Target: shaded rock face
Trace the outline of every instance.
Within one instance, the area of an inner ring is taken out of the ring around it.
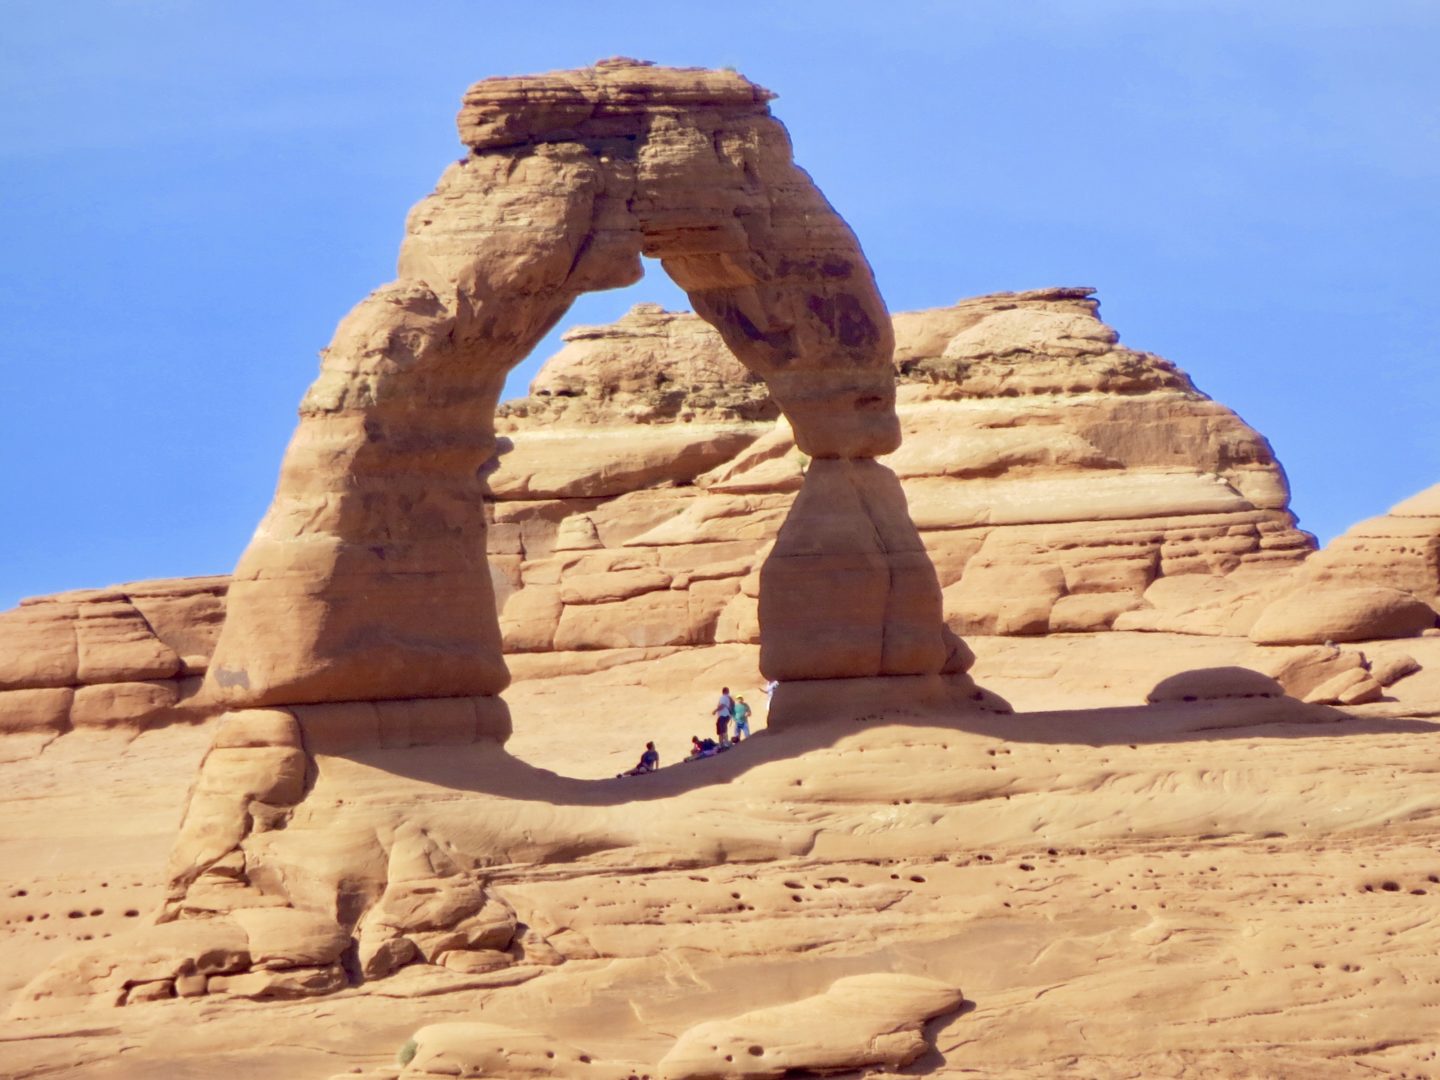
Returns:
[[[505,376],[581,294],[638,280],[641,254],[657,258],[749,374],[729,380],[733,367],[694,350],[688,376],[712,387],[710,413],[787,416],[798,450],[819,460],[867,461],[898,447],[890,322],[855,237],[791,158],[788,136],[765,105],[772,95],[734,73],[665,68],[616,59],[586,70],[478,82],[465,96],[458,127],[469,152],[410,214],[396,281],[377,290],[343,319],[305,401],[271,507],[236,569],[209,682],[216,700],[237,707],[498,694],[508,682],[486,554],[485,487],[526,497],[608,498],[661,477],[687,481],[732,458],[761,432],[672,427],[658,451],[634,454],[611,440],[610,468],[579,480],[564,468],[496,469],[495,407]],[[834,473],[857,516],[827,541],[827,560],[867,559],[905,601],[836,608],[793,597],[803,625],[829,633],[856,677],[913,674],[915,651],[895,670],[886,651],[852,669],[852,639],[873,639],[896,617],[926,637],[927,674],[940,676],[948,648],[935,572],[911,545],[894,554],[870,541],[876,511],[905,518],[903,495],[872,506],[843,469]],[[542,423],[569,415],[553,404],[589,367],[578,358],[526,412]],[[808,666],[785,660],[788,677],[834,674],[837,658],[814,649]],[[607,457],[605,449],[548,436],[559,457]],[[680,405],[660,387],[644,420],[680,417]],[[677,601],[644,593],[660,606],[642,625],[675,622]],[[813,564],[812,552],[777,549],[773,558]],[[663,336],[668,325],[651,311],[647,333]],[[636,397],[639,389],[620,379],[615,395]],[[774,650],[766,640],[760,663],[768,668]]]

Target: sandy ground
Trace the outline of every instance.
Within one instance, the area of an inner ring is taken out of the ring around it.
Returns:
[[[517,659],[510,752],[412,750],[321,761],[321,777],[286,839],[303,852],[381,814],[404,813],[489,861],[492,887],[565,953],[567,961],[520,985],[488,990],[416,970],[327,997],[296,1002],[171,1001],[0,1025],[0,1076],[321,1078],[384,1065],[417,1027],[440,1020],[479,1019],[545,1033],[601,1057],[653,1063],[691,1025],[816,993],[838,976],[886,970],[928,975],[963,986],[968,1005],[931,1025],[935,1050],[904,1071],[929,1076],[1440,1076],[1440,833],[1436,829],[1440,640],[1392,643],[1368,652],[1410,651],[1427,669],[1396,685],[1393,701],[1346,711],[1253,700],[1142,708],[1146,690],[1175,671],[1245,662],[1246,642],[1118,634],[975,641],[978,680],[1022,710],[1013,717],[969,715],[906,723],[830,725],[762,738],[711,761],[677,765],[651,777],[610,780],[653,737],[668,766],[706,725],[721,683],[760,703],[753,648],[643,656],[587,676],[565,675],[565,656]],[[35,757],[3,764],[0,1005],[65,947],[142,922],[155,906],[165,856],[208,731],[173,727],[136,738],[66,735]]]

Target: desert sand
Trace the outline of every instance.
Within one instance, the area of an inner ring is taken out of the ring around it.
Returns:
[[[33,599],[0,616],[1,860],[0,1075],[253,1078],[915,1076],[1440,1076],[1435,1015],[1440,1003],[1440,793],[1433,781],[1440,716],[1440,488],[1422,492],[1319,549],[1291,514],[1285,473],[1264,438],[1166,359],[1121,345],[1089,288],[1055,286],[889,316],[854,236],[794,163],[765,91],[739,76],[609,61],[587,70],[477,83],[459,115],[468,156],[411,215],[399,275],[345,317],[305,403],[272,506],[233,576],[124,584]],[[699,315],[641,306],[612,326],[576,328],[523,399],[496,407],[499,381],[577,292],[626,283],[641,253],[660,255]],[[753,737],[705,760],[683,761],[725,685],[754,705]],[[653,739],[661,769],[620,778]]]
[[[565,958],[503,988],[427,965],[319,998],[256,1002],[215,995],[6,1023],[0,1054],[7,1075],[326,1077],[361,1067],[383,1076],[409,1038],[427,1024],[485,1022],[645,1074],[694,1026],[806,998],[846,975],[899,972],[963,988],[966,1004],[925,1028],[931,1047],[906,1072],[913,1075],[1240,1076],[1430,1075],[1434,1068],[1433,1010],[1440,1000],[1433,905],[1440,896],[1433,755],[1440,687],[1416,685],[1395,701],[1343,710],[1279,700],[1142,705],[1152,679],[1181,665],[1221,666],[1244,656],[1246,643],[1109,634],[976,642],[978,680],[1005,689],[1021,713],[988,720],[858,720],[757,739],[715,759],[671,766],[718,678],[753,673],[754,648],[723,647],[576,676],[516,680],[514,760],[444,747],[322,761],[320,777],[369,802],[404,802],[407,820],[437,814],[483,841],[491,887]],[[128,739],[76,731],[36,758],[8,764],[4,820],[6,1004],[30,976],[76,943],[121,934],[159,907],[164,861],[209,731],[176,724]],[[667,767],[653,776],[613,780],[647,736],[657,739]],[[607,722],[594,732],[573,715],[584,702],[606,703]],[[1440,641],[1406,645],[1440,671]],[[793,1038],[829,1041],[823,1016]]]

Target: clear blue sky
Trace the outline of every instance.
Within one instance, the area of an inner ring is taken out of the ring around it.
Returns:
[[[0,25],[0,454],[0,503],[6,520],[0,608],[25,595],[147,577],[228,571],[268,503],[297,404],[338,319],[371,288],[391,278],[405,213],[460,151],[452,121],[463,88],[480,77],[579,66],[617,53],[684,65],[730,65],[781,94],[773,107],[792,131],[798,157],[859,235],[892,310],[932,306],[982,292],[1057,284],[1093,285],[1126,344],[1166,355],[1270,438],[1290,474],[1300,523],[1325,538],[1440,479],[1440,431],[1435,418],[1440,307],[1440,4],[1430,0],[1014,0],[649,3],[314,0],[221,4],[206,0],[6,0]],[[583,300],[568,323],[607,321],[640,299],[683,302],[661,274],[636,287]],[[514,383],[521,389],[548,350],[543,345]]]

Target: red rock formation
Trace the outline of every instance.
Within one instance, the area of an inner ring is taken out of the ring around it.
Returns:
[[[787,135],[765,106],[770,94],[733,73],[667,69],[617,59],[583,71],[483,81],[467,92],[458,125],[470,152],[411,213],[397,281],[376,291],[343,320],[304,403],[273,504],[235,572],[227,618],[211,671],[215,697],[233,706],[496,695],[508,682],[486,558],[483,478],[497,449],[492,416],[504,377],[582,292],[636,281],[642,253],[657,258],[790,420],[798,448],[817,459],[868,460],[898,446],[889,321],[855,237],[791,160]],[[882,505],[860,496],[853,469],[834,468],[835,486],[853,489],[846,521],[834,520],[821,563],[867,558],[876,582],[905,600],[855,607],[791,597],[790,633],[812,628],[811,642],[836,642],[834,657],[813,643],[806,661],[792,649],[778,662],[787,677],[940,673],[949,654],[934,571],[912,545],[893,555],[868,539],[891,526],[868,515],[904,516],[903,496],[894,484]],[[605,497],[651,474],[654,459],[635,461],[588,485],[533,469],[518,491],[527,495]],[[693,476],[739,450],[747,435],[731,432],[666,446],[672,477]],[[854,641],[878,639],[895,618],[929,641],[918,651],[878,652],[856,667]],[[814,555],[803,545],[774,555],[795,562],[790,584],[816,583]],[[761,666],[777,654],[767,638]]]
[[[1261,644],[1300,644],[1410,636],[1435,626],[1440,604],[1440,484],[1400,502],[1387,513],[1356,524],[1307,561],[1286,586],[1284,593],[1264,607],[1250,631],[1251,638]]]
[[[509,966],[516,920],[498,916],[478,877],[417,827],[406,840],[390,826],[360,825],[361,844],[319,865],[273,838],[294,818],[328,756],[505,741],[510,717],[498,695],[508,682],[486,548],[486,480],[498,450],[493,413],[505,377],[582,292],[635,281],[642,253],[656,256],[789,419],[797,446],[817,459],[817,478],[794,505],[766,569],[761,604],[782,592],[761,650],[761,667],[832,693],[835,683],[898,681],[886,693],[909,703],[949,707],[975,691],[962,674],[971,658],[943,625],[940,589],[892,473],[872,459],[898,446],[890,322],[854,236],[790,157],[788,138],[764,105],[770,95],[737,75],[612,61],[584,71],[480,82],[468,92],[458,123],[470,151],[411,214],[397,281],[376,290],[342,321],[303,404],[274,500],[230,582],[226,619],[210,665],[206,699],[229,708],[203,761],[170,858],[162,923],[203,919],[205,932],[157,937],[161,960],[136,978],[104,946],[36,982],[34,1002],[143,990],[137,1000],[191,992],[262,997],[328,993],[346,980],[331,951],[306,949],[315,921],[268,927],[267,951],[303,957],[274,977],[229,913],[259,906],[319,912],[319,937],[358,935],[362,973],[378,978],[416,956],[476,975]],[[655,625],[675,620],[675,572],[611,559],[555,583],[554,599],[567,610],[658,599]],[[575,480],[532,471],[516,492],[599,499],[654,478],[652,459]],[[686,447],[668,446],[660,467],[676,482],[725,462],[761,431],[718,431]],[[129,643],[124,611],[95,608],[96,640]],[[815,702],[776,700],[770,726],[810,718]],[[597,530],[571,526],[554,544],[592,552]],[[236,942],[218,969],[205,966],[212,933]],[[174,676],[182,661],[156,653],[154,676]],[[693,589],[713,604],[729,596],[700,577]],[[95,677],[149,667],[131,655]],[[768,415],[748,376],[737,393]],[[616,637],[647,632],[630,610]],[[571,633],[561,613],[552,640]]]
[[[895,315],[902,448],[887,458],[920,522],[919,540],[938,567],[950,625],[964,633],[1089,632],[1111,626],[1243,636],[1311,546],[1293,524],[1284,476],[1262,438],[1165,360],[1120,347],[1086,290],[1054,289],[969,299],[952,307]],[[641,305],[610,327],[576,327],[536,378],[530,396],[498,407],[496,428],[504,449],[487,475],[492,502],[488,555],[508,653],[758,642],[760,565],[807,474],[820,481],[760,380],[734,357],[717,331],[698,317]],[[194,584],[146,583],[36,600],[0,617],[0,635],[11,641],[0,704],[12,727],[63,728],[69,724],[78,676],[76,604],[130,602],[147,612],[162,636],[109,653],[113,703],[88,690],[90,717],[103,705],[121,717],[160,716],[137,695],[154,693],[156,655],[184,656],[187,695],[211,650],[221,617],[225,578]],[[1436,590],[1422,505],[1410,499],[1395,514],[1358,527],[1310,563],[1347,588],[1378,586],[1392,565],[1423,599]],[[873,653],[879,638],[872,632],[843,646]],[[891,536],[897,555],[914,541]],[[603,659],[572,658],[575,669]],[[788,626],[784,608],[769,618]]]
[[[16,610],[0,614],[0,732],[31,732],[47,739],[72,727],[121,727],[133,730],[198,715],[196,697],[223,618],[227,578],[211,577],[138,582],[101,589],[81,590],[25,600]]]
[[[948,308],[896,315],[898,408],[905,443],[883,462],[899,476],[923,549],[938,568],[947,621],[958,633],[1017,634],[1099,631],[1121,622],[1131,628],[1245,634],[1253,607],[1220,615],[1205,606],[1278,581],[1313,549],[1313,540],[1295,527],[1284,475],[1265,440],[1163,358],[1125,348],[1099,318],[1089,289],[1051,289],[975,298]],[[762,427],[755,391],[713,330],[693,316],[666,314],[647,304],[610,327],[578,329],[536,379],[530,397],[501,407],[500,429],[512,445],[493,475],[492,559],[508,651],[538,651],[758,640],[760,560],[805,479],[826,484],[835,466],[809,461],[784,423]],[[718,445],[720,431],[745,438],[743,450],[696,476],[675,449]],[[878,602],[861,577],[837,588],[854,606]],[[597,574],[624,575],[625,588],[572,587]],[[621,472],[636,482],[624,496],[602,494]],[[778,626],[789,614],[779,606],[764,621]],[[895,551],[914,549],[913,540],[891,536]],[[820,502],[842,504],[846,495],[832,493]],[[725,398],[721,384],[742,388]]]
[[[965,633],[1091,632],[1111,626],[1243,636],[1311,549],[1309,538],[1294,528],[1284,476],[1262,438],[1165,360],[1121,347],[1085,289],[1052,289],[969,299],[952,307],[895,315],[902,448],[887,458],[921,521],[920,541],[938,567],[951,626]],[[734,358],[715,329],[697,317],[642,304],[610,327],[577,327],[538,375],[528,397],[498,406],[496,428],[504,449],[487,476],[493,502],[488,551],[507,653],[758,642],[759,568],[809,468],[761,380]],[[80,595],[112,603],[120,593],[145,608],[192,672],[203,671],[221,617],[224,579],[215,578],[155,610],[169,583],[145,583],[33,601],[0,617],[0,634],[16,643],[5,658],[9,681],[0,699],[10,724],[52,731],[69,725],[77,647],[67,615]],[[1310,564],[1349,589],[1379,587],[1389,566],[1422,598],[1436,595],[1422,503],[1410,499],[1393,514],[1358,526]],[[151,652],[130,648],[112,674],[128,704],[115,715],[137,717],[144,704],[134,697],[152,677]],[[199,624],[187,642],[180,635],[191,605]],[[571,669],[606,661],[576,655]],[[62,671],[48,681],[26,671]]]

